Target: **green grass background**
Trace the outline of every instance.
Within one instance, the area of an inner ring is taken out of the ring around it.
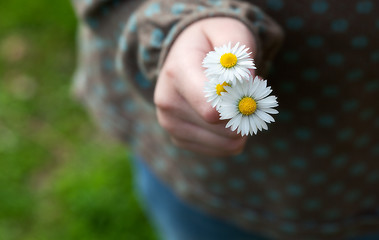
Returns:
[[[0,184],[0,240],[89,239],[156,239],[155,235],[142,212],[132,188],[130,167],[125,146],[113,141],[103,141],[105,137],[97,131],[85,111],[70,95],[71,79],[76,63],[76,49],[75,44],[76,20],[69,1],[29,1],[14,0],[0,2]]]

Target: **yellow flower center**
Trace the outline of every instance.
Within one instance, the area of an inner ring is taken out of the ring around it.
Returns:
[[[234,67],[237,63],[237,58],[234,54],[230,53],[226,53],[221,56],[220,61],[221,65],[226,68],[230,68]]]
[[[221,92],[226,92],[226,89],[225,91],[224,86],[229,86],[231,85],[225,82],[221,83],[223,84],[217,84],[216,87],[216,91],[217,95],[221,96]]]
[[[256,111],[257,105],[255,100],[250,97],[243,97],[240,101],[238,105],[238,108],[241,113],[246,116],[248,116],[252,114]]]

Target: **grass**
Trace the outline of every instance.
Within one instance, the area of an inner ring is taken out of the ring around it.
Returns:
[[[0,1],[0,26],[0,239],[8,240],[81,239],[156,239],[155,235],[142,211],[132,190],[131,171],[126,147],[115,141],[104,141],[105,136],[95,131],[95,127],[84,110],[70,95],[71,77],[75,68],[75,44],[76,20],[69,1],[57,1],[49,5],[44,1]]]

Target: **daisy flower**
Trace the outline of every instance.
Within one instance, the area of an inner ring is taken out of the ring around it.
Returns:
[[[223,88],[226,86],[232,86],[228,83],[224,82],[221,83],[214,79],[210,79],[212,80],[206,82],[204,87],[205,97],[207,98],[207,102],[211,102],[212,107],[216,108],[216,110],[218,110],[222,99],[221,93],[227,91]]]
[[[239,46],[239,41],[232,49],[230,41],[228,45],[224,45],[221,47],[215,47],[215,51],[209,52],[204,59],[202,65],[206,68],[205,73],[208,77],[212,77],[216,76],[221,82],[225,82],[234,84],[238,79],[241,83],[244,79],[248,79],[250,74],[249,69],[256,69],[253,59],[248,55],[252,54],[247,52],[248,48],[245,48],[245,45]]]
[[[237,128],[237,133],[241,133],[242,136],[256,134],[258,130],[268,129],[267,123],[270,123],[275,121],[273,117],[269,114],[276,114],[279,112],[273,108],[278,106],[277,97],[268,95],[272,92],[271,87],[267,86],[267,80],[261,80],[256,76],[254,80],[251,76],[248,81],[244,81],[235,85],[233,87],[224,86],[226,92],[222,93],[223,100],[222,101],[219,109],[220,115],[220,119],[224,120],[226,119],[230,119],[225,128],[231,127],[231,131],[235,131]]]

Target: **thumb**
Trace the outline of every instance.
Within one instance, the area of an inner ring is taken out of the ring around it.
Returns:
[[[252,52],[251,57],[253,58],[256,56],[257,48],[255,39],[252,33],[248,27],[242,22],[236,19],[224,17],[218,17],[214,18],[211,18],[202,24],[203,30],[205,34],[212,47],[219,47],[230,42],[233,47],[238,41],[241,45],[245,45],[249,49],[248,52]],[[254,69],[250,69],[251,76],[255,76],[255,72]]]

